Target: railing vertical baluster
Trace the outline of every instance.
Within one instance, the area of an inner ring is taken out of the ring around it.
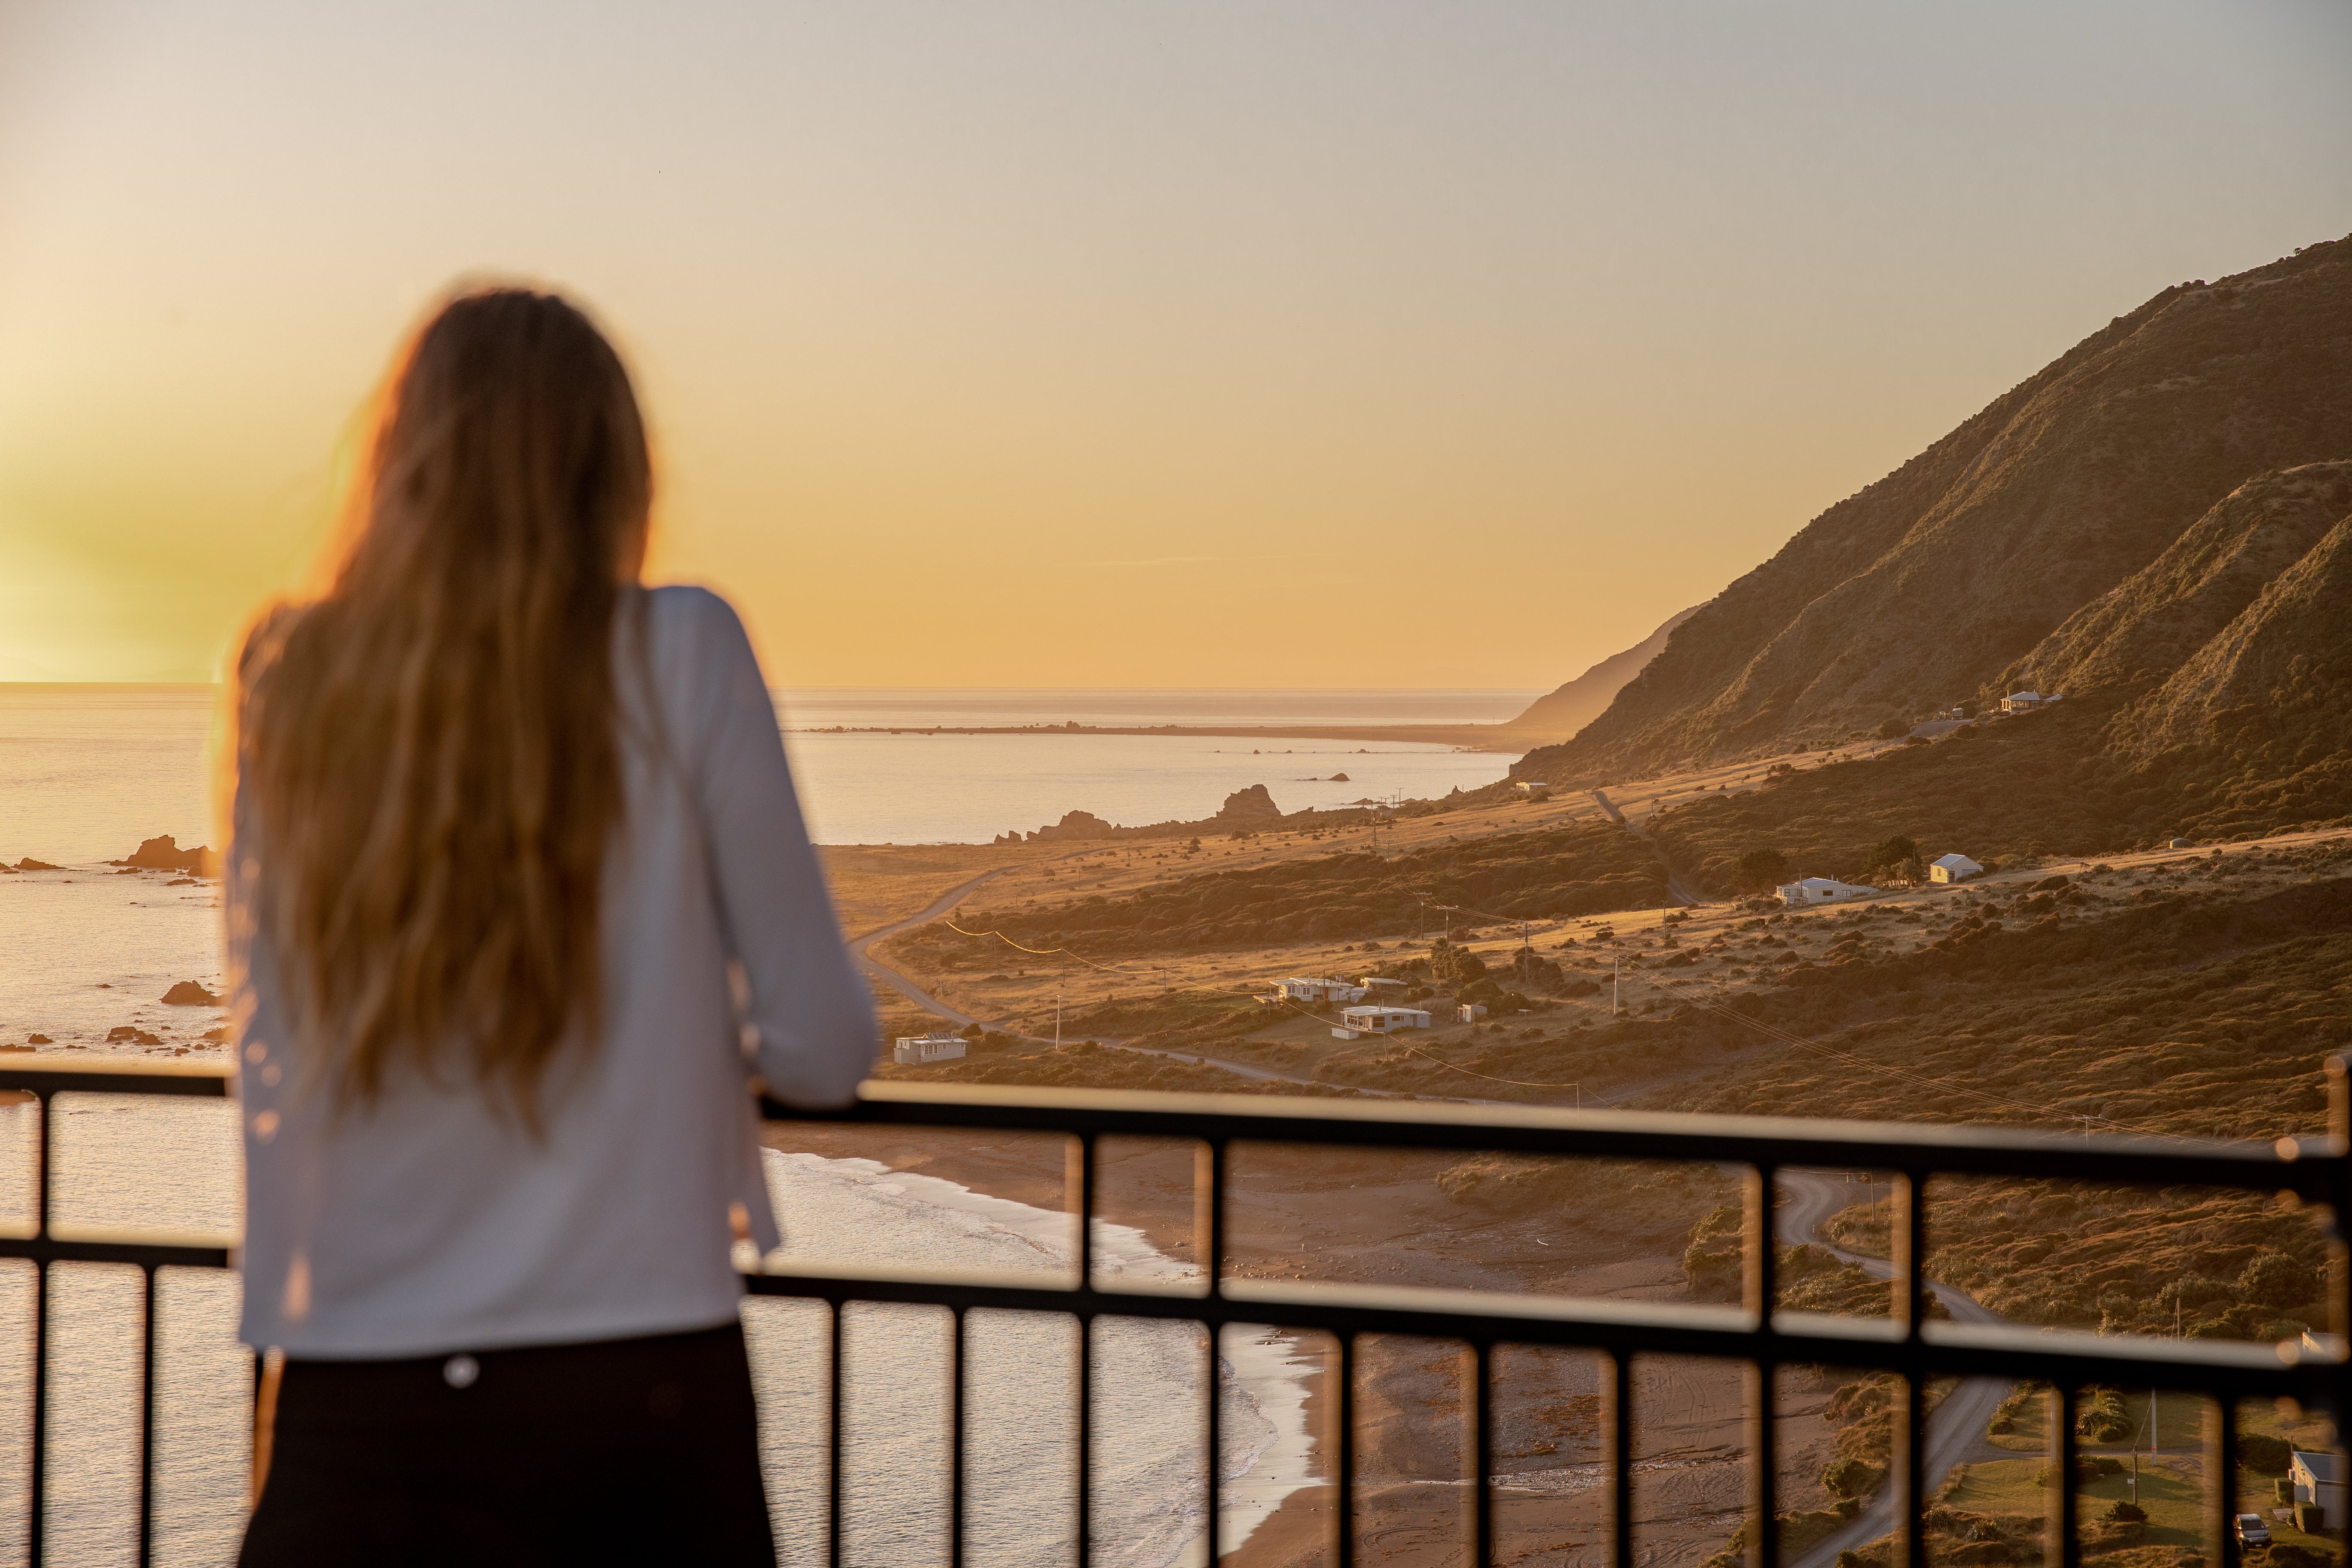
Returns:
[[[2052,1478],[2048,1501],[2049,1527],[2056,1538],[2053,1549],[2045,1553],[2045,1562],[2072,1568],[2079,1562],[2077,1480],[2075,1475],[2077,1444],[2074,1431],[2077,1415],[2076,1390],[2063,1383],[2051,1386],[2047,1401],[2052,1421],[2050,1469]]]
[[[948,1432],[950,1453],[950,1492],[949,1563],[951,1568],[961,1568],[964,1559],[965,1491],[964,1396],[966,1384],[967,1317],[963,1310],[950,1307],[951,1331],[950,1342],[950,1379]]]
[[[827,1510],[827,1563],[830,1568],[838,1568],[842,1559],[845,1495],[845,1447],[843,1422],[843,1323],[846,1302],[833,1304],[828,1321],[828,1425],[830,1460],[828,1468],[829,1505]]]
[[[1908,1340],[1918,1341],[1932,1299],[1926,1275],[1926,1173],[1906,1172],[1895,1176],[1889,1240],[1894,1279],[1894,1312]],[[1906,1375],[1901,1425],[1896,1435],[1900,1495],[1905,1506],[1901,1545],[1905,1568],[1927,1568],[1927,1560],[1923,1516],[1926,1510],[1927,1382],[1916,1375]]]
[[[1226,1147],[1222,1140],[1211,1140],[1196,1161],[1196,1234],[1198,1258],[1204,1272],[1207,1295],[1213,1300],[1221,1294],[1225,1218],[1224,1186]],[[1206,1447],[1206,1560],[1210,1568],[1217,1568],[1222,1560],[1221,1501],[1221,1423],[1220,1334],[1217,1323],[1204,1322],[1207,1342],[1207,1386],[1204,1429]]]
[[[2208,1509],[2216,1542],[2215,1554],[2221,1568],[2237,1568],[2240,1559],[2235,1526],[2237,1508],[2237,1442],[2236,1401],[2227,1394],[2214,1395],[2206,1408],[2205,1460],[2209,1471]]]
[[[1632,1482],[1635,1421],[1632,1352],[1619,1352],[1610,1355],[1603,1401],[1603,1421],[1607,1448],[1603,1458],[1610,1491],[1606,1527],[1611,1533],[1610,1568],[1633,1568]]]
[[[1767,1363],[1750,1363],[1748,1375],[1749,1495],[1755,1542],[1747,1560],[1755,1568],[1776,1568],[1777,1540],[1773,1409],[1773,1369]],[[1777,1170],[1761,1163],[1752,1168],[1747,1183],[1743,1237],[1745,1301],[1760,1328],[1769,1328],[1777,1304],[1776,1228]]]
[[[1076,1394],[1078,1412],[1076,1502],[1076,1568],[1086,1568],[1091,1553],[1091,1452],[1092,1436],[1091,1316],[1081,1314],[1077,1320],[1077,1369]]]
[[[1475,1551],[1473,1560],[1475,1568],[1490,1568],[1495,1560],[1495,1537],[1491,1478],[1493,1462],[1492,1344],[1481,1339],[1473,1344],[1474,1399],[1474,1467],[1473,1479]]]
[[[152,1562],[153,1529],[153,1456],[157,1274],[152,1265],[142,1267],[143,1288],[143,1338],[140,1373],[141,1407],[139,1448],[137,1563],[144,1568]]]
[[[1770,1363],[1749,1363],[1748,1368],[1750,1500],[1754,1521],[1754,1548],[1747,1559],[1756,1568],[1778,1568],[1777,1387],[1777,1368]]]
[[[1336,1335],[1338,1346],[1337,1450],[1335,1475],[1337,1489],[1338,1542],[1337,1561],[1339,1568],[1352,1568],[1354,1558],[1353,1501],[1355,1422],[1354,1401],[1354,1336],[1344,1331]]]
[[[33,1403],[28,1497],[27,1560],[32,1568],[40,1568],[44,1554],[46,1526],[46,1453],[49,1410],[48,1365],[48,1324],[52,1268],[47,1260],[35,1260]],[[36,1237],[43,1241],[49,1240],[53,1186],[52,1095],[37,1091]]]
[[[1092,1379],[1091,1352],[1092,1316],[1082,1314],[1077,1319],[1077,1445],[1076,1487],[1076,1568],[1087,1568],[1091,1544]],[[1085,1291],[1093,1288],[1092,1236],[1097,1166],[1097,1144],[1093,1134],[1079,1135],[1069,1176],[1076,1187],[1074,1206],[1077,1215],[1076,1274],[1078,1288]]]

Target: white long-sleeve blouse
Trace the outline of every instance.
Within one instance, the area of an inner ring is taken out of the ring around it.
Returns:
[[[776,1097],[813,1108],[845,1104],[874,1058],[871,994],[851,964],[801,815],[769,694],[741,625],[725,601],[699,588],[665,587],[644,594],[642,651],[619,648],[625,815],[606,864],[602,898],[604,1011],[601,1037],[550,1072],[539,1138],[491,1106],[464,1074],[400,1076],[372,1106],[341,1110],[306,1083],[274,952],[257,916],[271,878],[266,839],[240,805],[226,898],[247,1183],[241,1339],[301,1358],[395,1358],[515,1345],[577,1342],[705,1329],[734,1319],[741,1289],[731,1258],[730,1205],[741,1204],[762,1251],[778,1241],[761,1173],[747,1074],[755,1069]],[[730,994],[729,962],[740,963],[750,997],[741,1020]]]

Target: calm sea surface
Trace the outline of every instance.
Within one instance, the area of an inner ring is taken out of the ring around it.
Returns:
[[[1083,809],[1128,824],[1207,816],[1232,790],[1264,783],[1285,809],[1478,786],[1502,775],[1511,758],[1435,747],[1064,734],[965,736],[817,733],[844,726],[1470,722],[1508,718],[1533,696],[1520,691],[827,691],[778,694],[814,836],[831,843],[977,841]],[[207,688],[0,687],[0,861],[33,858],[60,868],[0,876],[0,1045],[33,1036],[100,1052],[216,1051],[203,1037],[226,1021],[218,1008],[163,1006],[157,998],[179,979],[222,984],[217,896],[212,886],[104,866],[154,835],[216,844],[205,766],[214,697]],[[1201,1561],[1202,1458],[1197,1438],[1206,1351],[1186,1326],[1106,1322],[1097,1335],[1097,1544],[1139,1568]],[[50,1460],[51,1563],[131,1562],[139,1276],[130,1268],[61,1265],[54,1274],[56,1402]],[[978,1562],[1044,1565],[1069,1561],[1071,1328],[1057,1320],[975,1313],[969,1345],[976,1405],[969,1535]],[[1068,1255],[1065,1217],[859,1162],[771,1155],[770,1183],[793,1252],[835,1259],[985,1269],[1059,1268]],[[941,1314],[874,1307],[848,1318],[850,1561],[882,1566],[939,1561],[945,1540]],[[248,1371],[233,1338],[234,1278],[192,1269],[163,1274],[158,1291],[160,1562],[217,1564],[232,1558],[246,1479]],[[65,1097],[58,1101],[59,1216],[71,1221],[233,1233],[242,1202],[232,1108]],[[1304,1398],[1316,1367],[1284,1337],[1235,1331],[1224,1339],[1223,1500],[1233,1541],[1310,1479]],[[821,1559],[822,1313],[764,1300],[746,1307],[761,1387],[766,1457],[783,1561]],[[23,1560],[26,1431],[0,1420],[0,1563]],[[26,1110],[0,1109],[0,1221],[27,1213],[32,1119]],[[1098,1246],[1133,1277],[1172,1279],[1181,1269],[1134,1233],[1107,1228]],[[31,1323],[31,1274],[0,1271],[0,1347],[23,1347]],[[0,1405],[26,1409],[30,1382],[22,1349],[0,1349]],[[163,1043],[108,1043],[107,1031],[127,1026]]]

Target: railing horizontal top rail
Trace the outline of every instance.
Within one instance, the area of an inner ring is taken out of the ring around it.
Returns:
[[[234,1064],[215,1059],[121,1058],[59,1052],[39,1052],[0,1057],[0,1090],[116,1093],[222,1098],[231,1093],[236,1073]]]
[[[2336,1139],[2317,1137],[2257,1143],[2068,1134],[2013,1128],[1576,1110],[1503,1104],[1087,1090],[868,1080],[853,1107],[815,1112],[763,1100],[763,1112],[772,1120],[847,1121],[902,1125],[1442,1150],[1730,1163],[1765,1166],[1897,1170],[1922,1173],[2010,1175],[2118,1184],[2221,1185],[2326,1197],[2347,1154]]]

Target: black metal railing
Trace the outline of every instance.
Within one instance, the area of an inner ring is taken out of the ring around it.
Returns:
[[[1609,1358],[1601,1393],[1612,1564],[1632,1568],[1633,1357],[1660,1353],[1709,1358],[1750,1368],[1747,1457],[1753,1568],[1778,1568],[1775,1368],[1819,1364],[1895,1374],[1906,1391],[1895,1467],[1905,1563],[1925,1568],[1927,1384],[1937,1376],[1986,1376],[2042,1383],[2051,1389],[2049,1528],[2066,1568],[2079,1560],[2075,1476],[2077,1391],[2093,1384],[2182,1391],[2214,1401],[2207,1430],[2207,1531],[2225,1568],[2233,1564],[2237,1401],[2283,1397],[2337,1414],[2352,1391],[2343,1344],[2347,1324],[2343,1247],[2331,1227],[2330,1339],[2310,1346],[2097,1335],[1929,1320],[1926,1258],[1927,1184],[1938,1177],[2003,1177],[2291,1194],[2336,1219],[2352,1198],[2345,1068],[2330,1062],[2332,1133],[2265,1146],[2134,1139],[2074,1139],[2010,1130],[1669,1115],[1445,1103],[1121,1093],[869,1081],[852,1110],[821,1116],[767,1103],[770,1119],[1057,1134],[1069,1142],[1066,1205],[1074,1220],[1075,1263],[1066,1275],[973,1279],[782,1264],[746,1278],[751,1292],[829,1304],[829,1564],[842,1558],[842,1316],[851,1302],[943,1307],[954,1316],[949,1415],[949,1557],[961,1563],[964,1523],[965,1314],[975,1308],[1061,1314],[1077,1321],[1076,1526],[1079,1563],[1088,1561],[1092,1464],[1091,1326],[1100,1316],[1185,1321],[1205,1327],[1208,1349],[1202,1412],[1209,1561],[1220,1560],[1218,1337],[1232,1323],[1318,1331],[1337,1341],[1334,1562],[1354,1562],[1353,1362],[1360,1335],[1406,1335],[1465,1342],[1474,1357],[1470,1562],[1493,1562],[1494,1351],[1507,1344],[1586,1349]],[[1287,1283],[1235,1278],[1227,1271],[1228,1156],[1234,1146],[1265,1144],[1691,1163],[1747,1168],[1744,1306],[1659,1305],[1419,1288]],[[39,1563],[47,1424],[48,1268],[53,1262],[128,1262],[144,1270],[149,1307],[141,1369],[140,1562],[150,1555],[154,1269],[229,1266],[226,1243],[58,1228],[49,1217],[51,1097],[59,1092],[223,1095],[233,1081],[225,1067],[40,1059],[0,1065],[0,1089],[29,1090],[39,1101],[39,1199],[29,1232],[0,1237],[0,1256],[30,1259],[37,1268],[30,1539]],[[1825,1168],[1894,1173],[1892,1316],[1879,1319],[1777,1311],[1772,1197],[1780,1171]],[[1094,1262],[1097,1143],[1105,1139],[1185,1140],[1196,1148],[1195,1282],[1145,1290],[1102,1284]]]

